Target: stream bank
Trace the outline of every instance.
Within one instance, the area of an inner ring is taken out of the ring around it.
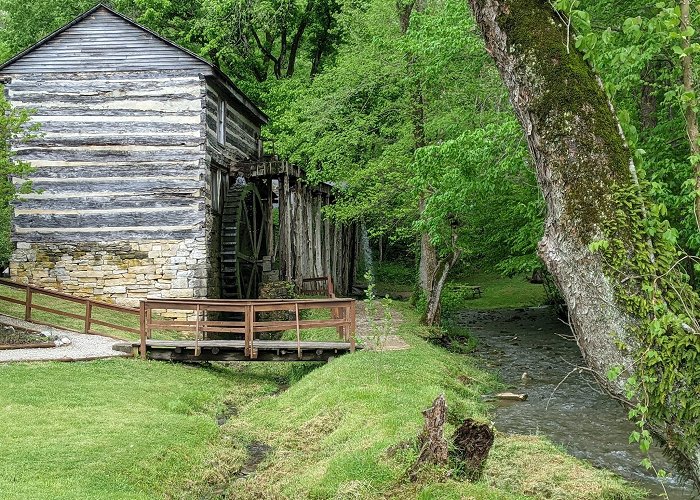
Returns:
[[[627,442],[634,425],[627,420],[625,410],[616,402],[601,392],[590,373],[574,368],[586,366],[567,325],[558,319],[550,307],[481,311],[468,310],[457,313],[452,317],[458,326],[466,329],[478,342],[473,354],[480,359],[485,368],[497,371],[509,390],[529,394],[526,402],[497,402],[494,414],[496,428],[502,432],[526,435],[542,435],[562,446],[573,455],[588,461],[597,467],[608,469],[650,490],[655,498],[664,493],[659,481],[652,472],[645,470],[639,463],[643,456],[636,446]],[[692,489],[673,477],[663,481],[670,499],[693,498]],[[671,473],[673,469],[658,449],[651,449],[650,458],[656,467]]]

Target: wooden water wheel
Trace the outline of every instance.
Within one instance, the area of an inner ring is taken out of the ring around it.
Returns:
[[[259,284],[262,279],[262,264],[263,256],[267,255],[267,226],[265,222],[266,202],[255,183],[251,182],[243,185],[237,183],[231,186],[226,197],[222,221],[222,250],[221,254],[222,290],[222,298],[241,299],[257,297]]]

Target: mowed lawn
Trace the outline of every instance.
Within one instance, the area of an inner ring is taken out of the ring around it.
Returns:
[[[80,363],[0,364],[0,498],[36,499],[91,498],[147,498],[160,497],[177,490],[195,465],[201,462],[209,445],[220,433],[215,417],[224,411],[223,402],[233,407],[277,390],[284,367],[242,365],[236,368],[200,368],[157,362],[145,362],[129,359],[117,359]]]

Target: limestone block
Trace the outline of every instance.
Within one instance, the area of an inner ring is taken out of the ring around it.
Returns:
[[[192,289],[173,289],[169,290],[164,290],[161,295],[165,298],[192,298],[194,295]]]

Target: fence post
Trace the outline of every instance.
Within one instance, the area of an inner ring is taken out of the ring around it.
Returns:
[[[32,317],[32,288],[30,285],[26,285],[25,302],[25,321],[31,322]]]
[[[141,300],[139,309],[140,327],[140,351],[141,359],[146,361],[146,306],[145,301]]]
[[[153,311],[154,310],[149,308],[147,311],[147,318],[146,323],[147,327],[146,332],[147,330],[147,339],[151,339],[152,337],[152,330],[151,326],[152,322]]]
[[[201,349],[199,345],[200,325],[200,312],[201,308],[200,304],[197,304],[196,307],[195,333],[195,348],[194,353],[195,357],[199,357],[201,353]]]
[[[244,311],[244,354],[247,358],[251,356],[251,332],[252,328],[251,319],[251,314],[250,307],[246,304]]]
[[[92,301],[88,299],[86,302],[86,308],[84,324],[84,331],[85,335],[90,333],[91,325],[92,305]]]
[[[249,326],[250,336],[250,355],[251,359],[257,359],[257,350],[254,346],[255,334],[255,324],[256,320],[255,316],[256,314],[255,309],[255,305],[251,303],[250,308],[250,317],[249,321],[250,327]]]
[[[349,338],[351,346],[351,353],[355,353],[355,344],[356,340],[355,336],[356,324],[356,303],[353,299],[350,304],[350,309],[349,313],[350,317]]]
[[[327,275],[327,289],[328,297],[331,298],[335,298],[335,294],[333,280],[331,275]]]

